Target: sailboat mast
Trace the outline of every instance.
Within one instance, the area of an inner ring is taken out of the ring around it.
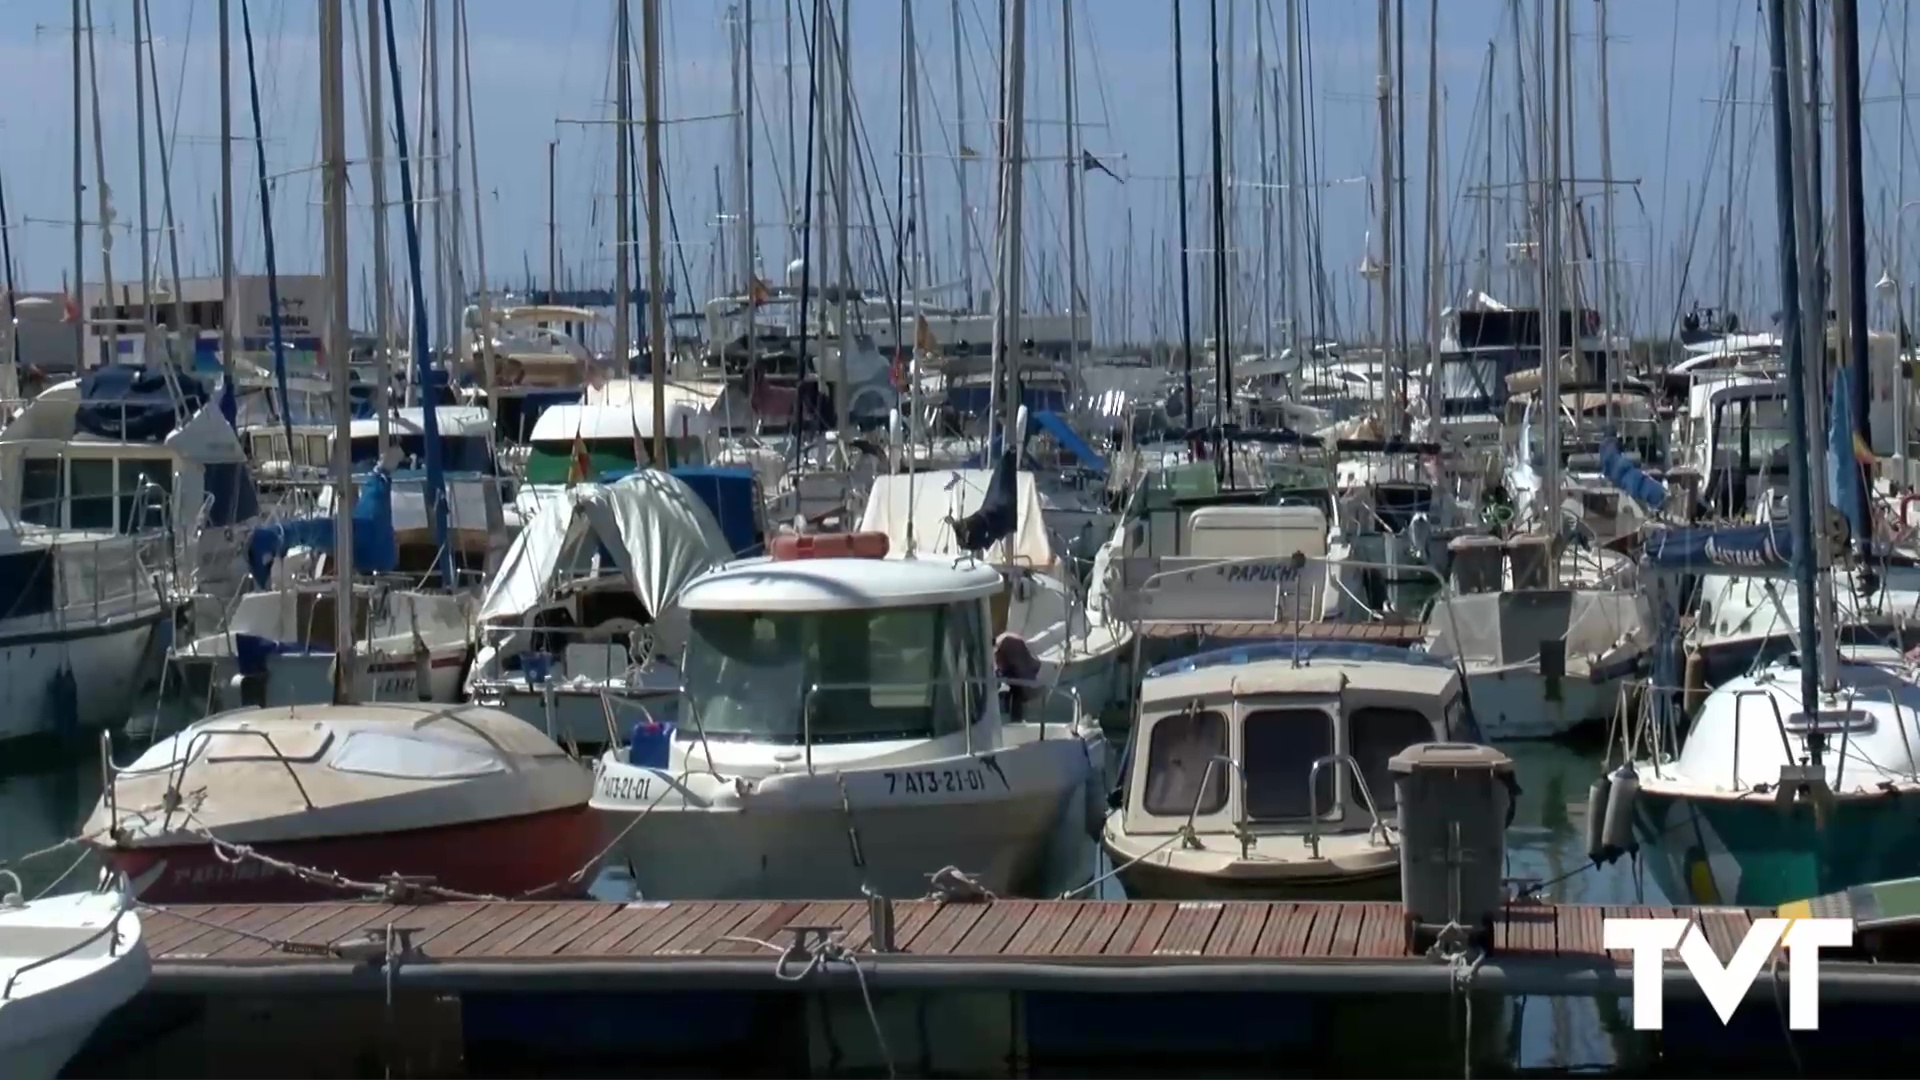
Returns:
[[[613,331],[613,363],[621,374],[630,373],[631,339],[630,315],[632,310],[629,253],[631,226],[629,218],[629,142],[626,129],[631,113],[630,88],[631,49],[628,0],[616,0],[616,49],[615,94],[616,102],[614,170],[615,174],[615,283]],[[661,359],[656,355],[651,362],[657,366]],[[657,223],[651,231],[658,232]]]
[[[84,182],[84,159],[82,147],[83,113],[83,57],[81,45],[81,0],[71,0],[72,33],[72,102],[73,136],[71,151],[74,279],[68,301],[82,310],[82,314],[73,318],[75,342],[75,364],[84,367],[86,363],[86,308],[91,306],[86,300],[84,287],[85,231],[83,202]],[[223,16],[221,33],[225,34],[225,20]],[[223,12],[228,0],[221,0]]]
[[[344,114],[344,29],[342,0],[322,0],[320,13],[323,204],[323,227],[327,289],[326,350],[333,395],[335,427],[331,465],[334,488],[335,652],[333,691],[335,705],[352,703],[354,620],[352,616],[351,407],[348,385],[348,282],[346,224],[347,173]]]
[[[742,175],[740,204],[744,285],[751,291],[758,278],[755,194],[754,139],[755,108],[753,38],[753,0],[743,0],[740,12],[741,44],[742,130],[740,170]],[[746,355],[750,366],[756,359],[756,305],[750,302],[746,314]]]
[[[1066,157],[1066,229],[1067,237],[1069,362],[1077,380],[1081,362],[1080,330],[1083,311],[1081,303],[1079,241],[1081,159],[1077,125],[1072,0],[1061,0],[1063,57],[1062,64]]]
[[[953,51],[953,81],[956,106],[956,170],[960,208],[959,251],[962,288],[965,294],[963,310],[974,311],[976,303],[973,273],[973,238],[971,204],[969,197],[968,172],[967,114],[962,59],[963,39],[959,0],[951,0],[950,8]]]
[[[142,42],[145,27],[141,0],[132,0],[132,18],[135,96],[135,144],[139,237],[142,324],[141,329],[143,338],[150,333],[154,320],[152,293],[153,289],[148,189],[145,52]]]
[[[652,460],[655,468],[668,468],[666,409],[666,373],[668,357],[662,243],[662,171],[660,136],[662,103],[659,0],[642,0],[645,192],[649,229],[647,246],[648,274],[647,282],[650,367],[653,396],[653,435]],[[627,50],[622,50],[622,64],[627,64]]]
[[[1230,384],[1232,351],[1230,320],[1230,290],[1227,228],[1226,171],[1221,89],[1222,52],[1219,31],[1219,3],[1213,0],[1209,12],[1211,133],[1213,184],[1213,243],[1215,343],[1216,473],[1228,486],[1232,483],[1230,452],[1224,444],[1224,430],[1232,397]]]
[[[162,217],[165,226],[172,295],[171,336],[175,342],[182,340],[180,336],[189,332],[179,256],[179,229],[175,214],[171,180],[172,157],[165,129],[164,112],[160,107],[158,66],[151,29],[151,12],[148,0],[135,0],[143,10],[143,18],[149,29],[145,39],[148,74],[148,87],[155,103],[154,116],[154,133],[160,168]],[[197,331],[185,340],[187,350],[186,363],[193,365],[197,349]]]
[[[107,317],[104,333],[98,333],[101,363],[109,363],[117,349],[119,329],[117,315],[118,298],[115,292],[112,268],[113,221],[110,186],[106,178],[103,129],[98,81],[97,50],[91,0],[87,0],[85,7],[89,88],[91,103],[92,137],[102,272],[102,296]]]
[[[1271,160],[1268,138],[1268,119],[1273,109],[1272,97],[1267,91],[1265,41],[1266,35],[1263,21],[1256,12],[1253,30],[1255,38],[1255,70],[1254,74],[1255,120],[1260,191],[1260,303],[1262,359],[1268,361],[1273,360],[1273,285],[1274,277],[1272,255],[1274,249]]]
[[[1622,314],[1615,282],[1614,217],[1615,198],[1610,133],[1610,96],[1608,40],[1608,0],[1599,0],[1596,8],[1598,57],[1600,144],[1602,183],[1602,253],[1603,303],[1599,305],[1604,314],[1602,323],[1604,376],[1608,392],[1606,414],[1609,424],[1613,422],[1615,405],[1612,397],[1618,381],[1618,370],[1612,348],[1614,337],[1619,330]]]
[[[1441,368],[1441,303],[1444,269],[1440,264],[1440,191],[1444,180],[1441,173],[1438,67],[1438,24],[1439,0],[1429,0],[1428,97],[1426,146],[1425,262],[1426,268],[1426,336],[1427,370],[1425,386],[1429,439],[1438,439],[1443,419],[1443,382]],[[1492,133],[1490,128],[1486,136],[1491,141]]]
[[[1394,67],[1391,53],[1393,21],[1392,0],[1377,0],[1378,52],[1376,89],[1380,156],[1380,193],[1379,210],[1382,253],[1377,281],[1380,293],[1382,361],[1382,373],[1395,372],[1400,361],[1393,356],[1397,323],[1395,317],[1396,252],[1395,211],[1397,180],[1395,169],[1396,147],[1393,128],[1394,86]],[[1388,375],[1383,428],[1389,437],[1400,434],[1400,379]]]
[[[372,400],[376,417],[378,450],[383,456],[390,443],[390,376],[389,367],[391,286],[388,261],[383,84],[380,45],[382,39],[381,0],[367,0],[368,98],[369,115],[367,132],[372,200],[372,226],[374,289],[374,319],[376,372]]]
[[[1541,517],[1548,538],[1547,587],[1559,587],[1558,540],[1561,522],[1559,376],[1564,282],[1559,243],[1563,96],[1558,61],[1561,54],[1558,44],[1564,36],[1565,0],[1545,0],[1552,5],[1552,34],[1554,63],[1550,69],[1544,49],[1537,51],[1541,77],[1551,84],[1545,108],[1545,136],[1541,147],[1545,163],[1540,217],[1539,260],[1542,281],[1541,340],[1542,375],[1539,412],[1544,453],[1542,462]]]
[[[1835,41],[1836,158],[1842,172],[1836,187],[1845,216],[1837,232],[1844,253],[1838,278],[1844,290],[1851,399],[1847,404],[1853,430],[1845,434],[1850,445],[1856,434],[1862,443],[1871,447],[1871,366],[1867,307],[1866,250],[1861,120],[1858,0],[1833,0],[1833,30]],[[1853,516],[1863,527],[1872,521],[1868,483],[1861,477],[1852,486],[1854,497]],[[1857,550],[1864,555],[1869,549],[1871,537],[1859,532],[1853,537]],[[1850,457],[1839,464],[1858,476],[1859,470]],[[1896,381],[1904,393],[1904,379]]]
[[[1787,420],[1790,454],[1788,515],[1791,533],[1800,650],[1801,701],[1815,703],[1819,693],[1818,658],[1810,638],[1816,624],[1811,482],[1813,467],[1806,408],[1804,315],[1815,314],[1801,309],[1805,289],[1800,279],[1799,222],[1806,196],[1795,163],[1795,97],[1798,75],[1792,66],[1788,35],[1793,25],[1787,14],[1787,0],[1767,0],[1767,15],[1771,72],[1776,204],[1781,294],[1780,332],[1786,370]],[[1811,731],[1807,740],[1817,762],[1820,734]]]
[[[1183,35],[1183,18],[1180,0],[1171,0],[1173,60],[1172,71],[1175,95],[1176,152],[1178,237],[1177,248],[1179,275],[1184,397],[1188,427],[1193,428],[1197,410],[1193,381],[1193,346],[1191,313],[1189,199],[1188,183]],[[1216,414],[1215,427],[1224,421]]]
[[[456,52],[462,77],[456,93],[464,99],[466,125],[465,142],[468,158],[468,176],[475,186],[473,217],[476,270],[476,290],[479,330],[476,336],[486,385],[489,389],[488,404],[490,419],[497,423],[499,399],[491,390],[495,383],[495,358],[493,352],[491,301],[489,297],[482,223],[483,202],[478,195],[477,137],[472,96],[471,55],[466,4],[455,6]]]

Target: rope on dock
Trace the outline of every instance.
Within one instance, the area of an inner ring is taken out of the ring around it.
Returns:
[[[889,1080],[897,1080],[898,1073],[886,1036],[877,1014],[859,955],[845,946],[839,930],[831,928],[789,925],[785,929],[794,935],[792,943],[784,947],[763,939],[738,935],[723,935],[717,940],[755,945],[779,954],[775,961],[774,976],[780,982],[799,983],[820,972],[830,963],[846,963],[852,968],[872,1030],[886,1067]],[[797,972],[789,970],[789,964],[805,961]]]

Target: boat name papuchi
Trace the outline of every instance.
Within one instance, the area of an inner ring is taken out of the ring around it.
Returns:
[[[1229,582],[1283,582],[1296,580],[1298,576],[1298,567],[1289,562],[1266,562],[1237,564],[1223,567],[1222,571]]]
[[[956,769],[885,771],[889,795],[900,794],[925,795],[982,791],[986,785],[983,769],[976,767]]]

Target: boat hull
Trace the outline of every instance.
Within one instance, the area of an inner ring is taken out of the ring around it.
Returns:
[[[66,738],[90,730],[118,727],[128,719],[142,688],[150,684],[149,676],[157,667],[151,643],[165,616],[165,610],[157,609],[97,626],[0,639],[0,740],[34,737]]]
[[[599,819],[583,804],[542,812],[395,832],[252,844],[253,849],[270,858],[364,882],[374,882],[393,874],[432,879],[434,885],[461,892],[511,897],[543,889],[541,899],[563,899],[583,895],[593,879],[590,870],[575,883],[568,880],[598,852],[602,841]],[[356,898],[361,892],[306,880],[254,859],[226,860],[207,844],[104,849],[104,857],[134,883],[142,900],[155,903],[275,903]]]
[[[1672,902],[1714,905],[1771,906],[1843,890],[1853,885],[1911,876],[1920,861],[1920,829],[1908,795],[1888,793],[1840,798],[1821,816],[1807,801],[1780,807],[1771,796],[1690,798],[1642,786],[1634,808],[1635,832],[1657,885]]]
[[[1493,669],[1467,669],[1467,689],[1476,723],[1486,739],[1538,739],[1564,736],[1585,725],[1602,723],[1615,714],[1621,682],[1614,678],[1597,683],[1576,676],[1549,680],[1530,666]]]
[[[1128,899],[1148,900],[1308,900],[1331,901],[1396,900],[1401,896],[1399,869],[1396,862],[1379,869],[1319,877],[1262,877],[1195,874],[1143,861],[1118,872],[1117,877]],[[1109,848],[1106,857],[1117,865],[1124,860]]]

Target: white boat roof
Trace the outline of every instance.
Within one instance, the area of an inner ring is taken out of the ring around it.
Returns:
[[[591,404],[560,404],[549,407],[541,413],[529,437],[530,443],[570,443],[576,439],[652,438],[655,429],[651,400],[643,403]],[[702,437],[711,432],[711,411],[704,405],[690,400],[669,398],[666,405],[666,420],[669,437]]]
[[[827,558],[780,561],[761,559],[738,563],[698,578],[680,595],[681,606],[692,611],[807,612],[843,610],[864,610],[948,604],[992,596],[1005,586],[1000,573],[986,564],[969,562],[958,565],[947,559],[895,559]]]
[[[487,408],[478,406],[440,406],[435,409],[435,419],[440,437],[469,437],[489,434],[492,429],[491,415]],[[389,428],[392,434],[405,435],[422,434],[425,422],[425,410],[421,407],[395,409],[390,418]],[[350,437],[356,439],[377,437],[379,430],[378,418],[353,419],[350,430]]]
[[[1157,676],[1141,681],[1140,699],[1144,709],[1165,708],[1208,695],[1339,694],[1346,690],[1413,695],[1444,695],[1459,678],[1456,669],[1438,664],[1341,658],[1312,657],[1296,667],[1290,659],[1271,659],[1239,664],[1217,664]]]

